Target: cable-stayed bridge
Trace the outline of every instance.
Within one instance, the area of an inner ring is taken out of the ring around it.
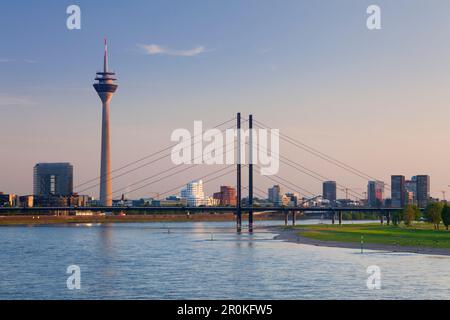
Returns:
[[[254,120],[252,114],[246,119],[241,119],[241,113],[236,116],[213,127],[223,133],[228,129],[237,129],[236,143],[227,141],[226,150],[231,150],[236,153],[236,163],[196,177],[195,180],[202,180],[206,184],[229,175],[236,175],[237,206],[198,206],[194,207],[178,206],[152,206],[138,207],[122,206],[56,207],[8,208],[0,208],[0,212],[23,213],[32,212],[49,213],[63,211],[122,212],[137,212],[141,213],[168,212],[190,213],[201,212],[234,212],[236,216],[236,227],[238,232],[242,230],[242,213],[248,213],[249,221],[249,231],[253,232],[253,215],[257,212],[284,212],[286,219],[291,213],[294,225],[297,213],[305,214],[322,212],[330,215],[333,221],[337,217],[341,224],[343,212],[378,212],[382,223],[385,216],[389,224],[391,213],[402,209],[401,208],[345,207],[332,206],[324,207],[306,207],[302,205],[320,197],[315,193],[300,185],[290,177],[281,176],[277,174],[260,176],[272,182],[296,193],[306,199],[302,204],[292,207],[280,206],[260,206],[254,205],[254,197],[265,198],[265,192],[261,189],[254,185],[254,169],[262,169],[260,165],[252,161],[253,154],[259,151],[269,153],[277,157],[281,164],[314,180],[321,183],[332,179],[312,169],[308,168],[297,160],[277,153],[257,143],[253,143],[253,135],[250,134],[247,141],[241,136],[242,124],[247,123],[250,131],[254,129],[273,129],[263,123]],[[138,191],[145,193],[159,188],[158,184],[180,174],[185,174],[201,164],[194,154],[189,165],[175,165],[139,179],[122,187],[115,188],[111,195],[117,199]],[[378,179],[362,171],[283,133],[277,132],[277,137],[292,148],[308,153],[329,164],[365,181]],[[145,156],[127,163],[111,171],[111,181],[143,170],[157,164],[163,160],[171,157],[171,151],[177,144],[172,144]],[[95,177],[79,184],[74,188],[76,193],[82,194],[97,188],[101,185],[100,177]],[[336,183],[337,188],[345,190],[346,194],[358,200],[365,198],[364,194],[351,187]],[[157,193],[159,197],[165,197],[178,191],[187,184],[183,183]],[[241,164],[242,148],[248,149],[249,164]],[[242,169],[247,169],[248,175],[248,186],[242,186]],[[244,190],[248,195],[244,206],[242,202]],[[190,146],[199,136],[195,136],[188,142]],[[386,189],[390,189],[389,185],[385,184]]]

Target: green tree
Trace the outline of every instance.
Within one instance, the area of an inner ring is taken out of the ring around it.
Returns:
[[[435,229],[439,230],[439,225],[442,219],[442,213],[444,205],[440,202],[434,202],[427,205],[425,215],[426,219],[431,223],[433,223]]]
[[[445,204],[442,211],[442,220],[446,228],[446,230],[449,230],[450,220],[450,205],[446,204]]]
[[[403,210],[402,215],[405,225],[410,226],[412,225],[412,223],[420,218],[420,210],[417,206],[413,205],[407,205]]]
[[[402,215],[403,215],[401,211],[395,211],[391,214],[392,220],[393,225],[397,226],[402,220]]]

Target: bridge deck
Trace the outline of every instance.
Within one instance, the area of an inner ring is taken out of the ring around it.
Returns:
[[[67,211],[81,211],[104,212],[124,212],[133,211],[145,213],[148,212],[227,212],[236,212],[236,207],[33,207],[29,208],[13,207],[0,207],[0,213],[9,213],[44,212]],[[403,208],[379,208],[357,207],[343,207],[323,208],[315,207],[311,208],[297,207],[242,207],[242,211],[247,212],[251,209],[255,212],[307,212],[381,212],[393,212],[401,210]]]

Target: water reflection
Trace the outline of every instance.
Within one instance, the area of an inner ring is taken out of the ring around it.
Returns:
[[[36,298],[41,299],[124,299],[129,298],[152,299],[269,299],[273,298],[296,299],[381,299],[398,298],[411,299],[450,298],[450,257],[384,252],[365,250],[363,255],[358,249],[325,248],[273,240],[275,233],[262,228],[275,222],[258,222],[255,234],[235,234],[235,224],[231,222],[144,223],[65,226],[13,227],[1,228],[2,246],[0,253],[0,299]],[[69,264],[78,264],[82,271],[82,290],[78,292],[67,290],[65,286],[66,275],[65,270]],[[367,275],[366,270],[369,265],[378,265],[382,272],[382,290],[368,290],[366,286]]]

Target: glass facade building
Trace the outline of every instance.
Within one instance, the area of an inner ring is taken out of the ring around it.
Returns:
[[[379,181],[369,181],[368,184],[368,189],[367,193],[368,199],[368,205],[371,207],[381,207],[383,203],[384,183],[385,182]]]
[[[402,175],[394,175],[392,176],[391,177],[391,206],[397,208],[403,207],[406,203],[405,198],[406,193],[405,182],[405,177]]]
[[[425,208],[428,204],[430,197],[430,177],[427,175],[417,175],[416,178],[417,187],[416,190],[417,205],[421,208]]]
[[[337,194],[336,182],[334,181],[327,181],[323,182],[323,191],[322,196],[323,194],[323,199],[326,200],[330,201],[330,203],[334,203],[336,202]]]
[[[34,168],[33,194],[36,196],[48,196],[52,195],[63,196],[68,196],[73,194],[73,166],[69,163],[37,163]]]

